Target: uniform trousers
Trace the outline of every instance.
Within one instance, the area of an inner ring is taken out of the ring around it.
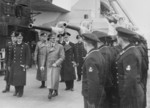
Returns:
[[[74,86],[74,80],[68,80],[70,81],[65,81],[66,87],[68,89],[72,89]]]
[[[77,67],[77,71],[78,79],[81,80],[82,70],[82,66],[80,65],[78,66]]]
[[[21,94],[23,94],[24,90],[24,86],[15,86],[15,92]]]

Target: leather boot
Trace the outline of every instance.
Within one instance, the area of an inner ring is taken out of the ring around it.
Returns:
[[[42,83],[40,87],[41,88],[45,88],[46,86],[45,85],[45,81],[40,82]]]
[[[19,92],[19,87],[17,86],[15,86],[15,94],[14,92],[13,96],[17,96]]]
[[[24,87],[25,86],[19,86],[19,90],[18,97],[22,97],[23,95],[23,93],[24,89],[23,91]]]
[[[2,92],[5,93],[10,91],[10,85],[6,85],[5,91],[4,89]]]
[[[53,89],[49,89],[48,99],[51,99],[52,97]]]
[[[54,90],[54,94],[53,92],[52,97],[58,96],[58,90]]]

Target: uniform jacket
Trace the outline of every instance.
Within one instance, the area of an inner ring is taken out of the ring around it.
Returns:
[[[8,44],[6,46],[6,51],[5,62],[7,66],[10,66],[11,56],[12,51],[13,47],[14,44],[12,42],[8,42]]]
[[[5,79],[8,83],[9,81],[9,79],[10,73],[7,67],[9,66],[10,68],[11,60],[11,54],[13,49],[13,45],[15,45],[15,43],[13,44],[12,42],[8,42],[6,46],[6,48],[5,53],[6,51],[5,57],[6,69],[7,69],[5,74],[4,81]]]
[[[75,44],[75,62],[78,63],[80,64],[78,65],[82,65],[84,60],[85,54],[86,56],[86,51],[85,51],[82,41],[80,44],[79,42]]]
[[[105,93],[104,89],[105,83],[105,60],[101,53],[97,50],[94,49],[90,51],[87,55],[84,62],[83,67],[83,73],[82,90],[82,94],[87,101],[92,104],[98,104],[102,106],[99,108],[103,108],[102,105],[103,107],[105,97]]]
[[[47,46],[47,42],[45,42],[39,41],[36,46],[34,54],[34,59],[38,66],[41,67],[41,66],[45,66],[45,61]]]
[[[103,56],[106,62],[106,72],[107,76],[106,87],[111,87],[112,85],[112,79],[113,81],[112,72],[112,65],[114,60],[114,56],[111,50],[112,50],[110,46],[106,46],[104,45],[100,47],[99,46],[99,51]]]
[[[65,81],[72,80],[74,80],[76,78],[75,73],[74,66],[73,68],[73,63],[71,62],[75,61],[75,48],[73,43],[71,42],[69,42],[68,46],[66,43],[64,44],[65,56],[65,60],[63,61],[62,68],[63,76]]]
[[[140,77],[141,69],[141,57],[140,53],[135,46],[129,45],[121,51],[117,58],[116,62],[117,76],[117,80],[116,84],[118,85],[119,96],[120,100],[120,108],[142,108],[143,102],[143,98],[144,94],[143,89],[141,83]]]
[[[41,72],[40,68],[41,66],[46,66],[45,57],[46,57],[47,46],[47,42],[45,42],[39,41],[36,46],[34,54],[34,58],[35,62],[36,63],[38,67],[37,72],[36,79],[40,81],[46,81],[47,79],[47,72],[46,67],[45,67],[44,71]]]
[[[47,56],[45,60],[46,60],[46,64],[47,68],[49,68],[53,66],[51,65],[55,63],[57,66],[57,67],[61,67],[61,65],[64,59],[65,59],[65,55],[63,46],[57,43],[56,42],[54,46],[53,47],[50,43],[47,47],[47,55],[46,53]]]
[[[142,44],[139,44],[137,47],[137,48],[141,54],[142,59],[141,72],[141,80],[143,84],[145,91],[146,89],[147,82],[148,68],[148,58],[147,53],[144,49]]]
[[[27,65],[29,66],[30,59],[31,57],[30,50],[28,44],[24,43],[20,43],[22,44],[18,44],[14,45],[13,50],[11,56],[12,60],[11,63],[11,67],[10,80],[10,84],[16,86],[22,86],[26,84],[26,69],[20,65],[27,66]]]

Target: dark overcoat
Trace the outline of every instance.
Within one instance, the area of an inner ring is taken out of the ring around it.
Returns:
[[[9,82],[10,71],[9,73],[10,70],[8,70],[8,67],[10,67],[11,55],[13,47],[14,44],[12,42],[8,42],[6,46],[6,48],[5,53],[6,51],[5,56],[6,70],[5,76],[4,79],[5,80],[8,82]]]
[[[84,60],[85,55],[86,57],[86,51],[85,51],[82,41],[80,44],[79,42],[75,44],[75,61],[77,64],[77,68],[78,74],[81,74],[82,72],[82,67]]]
[[[86,56],[83,66],[83,72],[82,89],[82,94],[84,98],[88,103],[93,104],[97,107],[94,108],[104,108],[105,92],[104,88],[106,79],[105,68],[105,60],[101,53],[97,50],[94,49],[90,51]]]
[[[47,79],[47,75],[46,64],[45,59],[47,51],[47,42],[43,42],[39,41],[36,46],[34,54],[34,59],[37,66],[38,66],[37,69],[36,79],[40,81],[46,81]],[[42,66],[45,67],[43,71],[40,70],[41,65]]]
[[[10,84],[16,86],[22,86],[26,85],[26,71],[25,67],[21,67],[24,66],[29,66],[30,59],[31,57],[30,50],[28,44],[24,43],[20,43],[22,44],[18,44],[14,45],[13,50],[11,56],[12,60],[11,63],[11,67],[10,80]]]
[[[63,77],[65,78],[63,78],[65,82],[66,81],[67,81],[76,79],[75,70],[73,66],[73,63],[71,62],[75,61],[75,57],[74,59],[75,55],[75,48],[73,43],[71,42],[69,42],[68,46],[65,42],[64,48],[65,52],[65,59],[62,64]]]
[[[142,59],[141,72],[141,80],[144,90],[145,95],[144,106],[146,106],[147,102],[146,104],[147,100],[146,98],[147,90],[147,85],[148,71],[149,64],[147,63],[149,62],[148,59],[148,54],[147,49],[142,43],[137,45],[137,49],[140,51]]]
[[[143,104],[144,95],[144,91],[142,87],[140,76],[141,70],[141,56],[139,51],[135,46],[129,45],[127,47],[122,50],[117,58],[116,62],[117,76],[117,80],[116,84],[118,85],[119,97],[119,104],[120,108],[142,108]]]
[[[112,85],[112,77],[111,68],[113,63],[114,57],[112,52],[111,51],[111,47],[109,46],[104,45],[100,47],[99,46],[99,50],[101,54],[102,54],[105,60],[106,64],[106,76],[107,74],[106,86],[104,87],[111,87]]]

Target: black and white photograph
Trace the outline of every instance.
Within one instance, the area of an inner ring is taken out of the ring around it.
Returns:
[[[150,0],[0,0],[0,108],[150,108],[150,74],[149,70],[150,46]]]

